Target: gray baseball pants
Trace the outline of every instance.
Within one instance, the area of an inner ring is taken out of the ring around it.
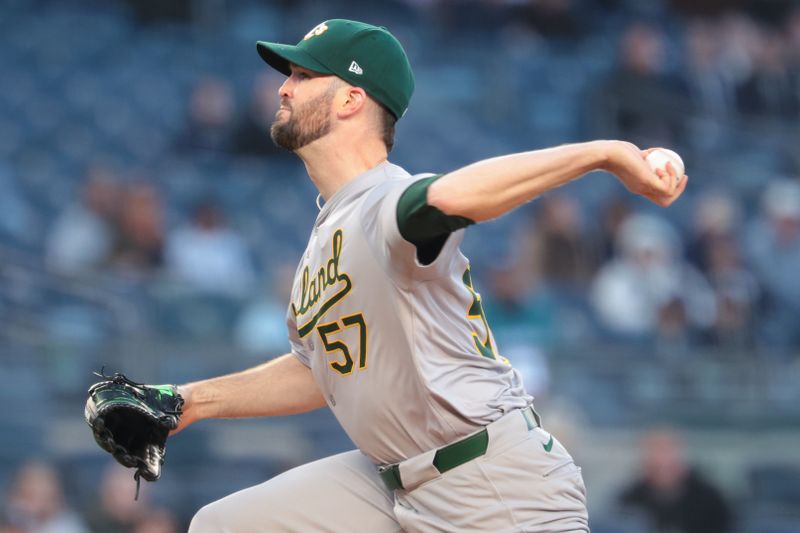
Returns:
[[[431,465],[434,451],[414,457],[399,465],[405,489],[390,492],[379,477],[376,466],[359,451],[347,452],[294,468],[262,484],[237,492],[200,509],[191,522],[189,533],[310,532],[468,532],[589,532],[584,485],[580,471],[562,445],[542,428],[528,429],[526,420],[515,410],[488,426],[489,442],[486,454],[441,474]]]

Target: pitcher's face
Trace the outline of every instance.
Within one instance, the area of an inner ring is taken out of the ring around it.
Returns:
[[[331,129],[331,108],[337,84],[334,76],[320,74],[291,64],[292,73],[279,90],[281,104],[271,128],[270,135],[275,144],[291,151],[295,151],[328,134]]]

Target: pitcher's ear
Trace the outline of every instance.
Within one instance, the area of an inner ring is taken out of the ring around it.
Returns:
[[[347,85],[341,89],[340,95],[337,99],[337,106],[336,110],[338,118],[348,118],[354,115],[364,108],[369,98],[363,88],[351,86]]]

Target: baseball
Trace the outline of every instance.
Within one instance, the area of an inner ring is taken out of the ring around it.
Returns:
[[[685,166],[680,156],[675,152],[668,149],[660,148],[651,152],[647,155],[646,160],[653,171],[660,169],[664,170],[666,173],[666,165],[668,161],[671,164],[677,175],[677,180],[679,181],[683,178],[685,171]]]

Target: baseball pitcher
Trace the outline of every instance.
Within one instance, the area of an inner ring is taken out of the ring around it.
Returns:
[[[270,132],[274,142],[298,155],[324,201],[297,269],[286,317],[291,353],[246,371],[177,387],[184,401],[179,430],[201,419],[282,416],[328,406],[359,449],[307,464],[202,507],[192,521],[190,532],[460,532],[465,531],[524,532],[588,531],[585,490],[580,471],[559,441],[543,427],[517,371],[501,354],[490,329],[466,258],[459,249],[465,227],[499,216],[592,170],[613,172],[628,189],[666,208],[680,196],[689,180],[676,180],[674,169],[653,172],[644,161],[648,151],[620,141],[598,141],[490,158],[444,174],[413,175],[386,160],[393,143],[395,122],[405,114],[414,89],[414,77],[402,45],[384,28],[347,20],[329,20],[314,27],[297,45],[258,42],[257,52],[271,66],[288,77],[279,90],[280,106]]]

